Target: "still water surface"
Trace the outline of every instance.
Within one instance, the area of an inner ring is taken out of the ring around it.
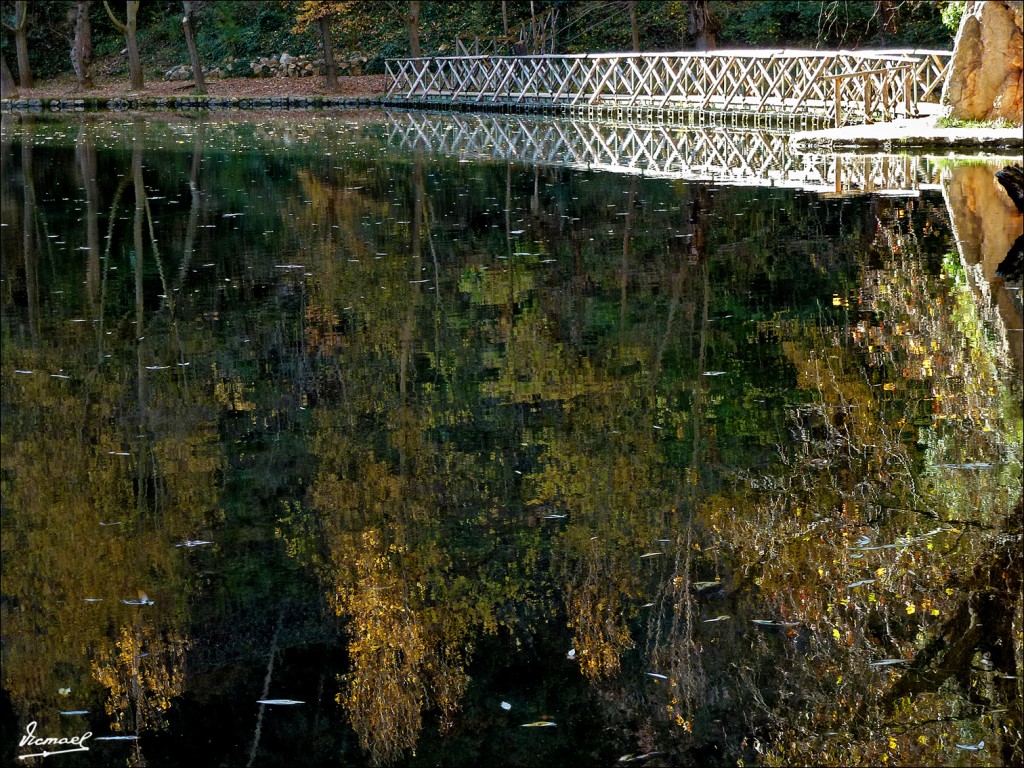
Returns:
[[[435,153],[380,113],[224,122],[119,118],[4,122],[2,147],[3,627],[2,752],[10,762],[30,750],[16,743],[33,720],[41,737],[94,733],[89,752],[57,756],[62,765],[495,765],[1008,764],[1021,759],[1020,381],[966,281],[941,194],[833,196],[798,189],[665,179],[460,156],[457,144]]]

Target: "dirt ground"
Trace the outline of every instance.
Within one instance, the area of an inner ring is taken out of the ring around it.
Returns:
[[[288,78],[229,78],[207,79],[206,83],[208,95],[224,98],[263,98],[281,96],[322,96],[331,95],[355,98],[364,98],[382,95],[386,89],[385,75],[339,76],[337,90],[330,92],[325,87],[323,77]],[[124,97],[128,95],[167,98],[194,94],[194,84],[190,81],[147,80],[143,91],[132,91],[126,77],[119,78],[101,77],[96,79],[95,87],[87,90],[80,89],[76,81],[66,79],[40,82],[30,89],[19,88],[17,98],[62,99]]]

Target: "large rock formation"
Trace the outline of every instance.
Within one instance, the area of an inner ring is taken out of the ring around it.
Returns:
[[[969,284],[979,297],[983,317],[987,318],[1005,350],[1019,371],[1024,364],[1024,310],[1019,297],[1019,281],[1009,284],[998,274],[1024,228],[1024,217],[993,176],[999,165],[1009,165],[1004,161],[992,161],[992,165],[975,163],[954,165],[943,180],[943,191],[958,248]]]
[[[1024,105],[1024,0],[968,0],[956,39],[951,68],[943,90],[942,103],[952,107],[950,116],[958,119],[993,120],[1001,118],[1018,125],[1022,123]]]

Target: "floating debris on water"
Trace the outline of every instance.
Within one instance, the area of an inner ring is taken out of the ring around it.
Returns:
[[[89,710],[71,710],[67,711],[63,711],[59,712],[59,715],[64,716],[77,716],[89,714]]]
[[[985,742],[982,740],[975,744],[955,744],[956,748],[963,750],[970,751],[979,751],[985,748]]]
[[[702,374],[709,377],[725,375],[728,371],[707,371]]]
[[[151,366],[145,366],[146,370],[151,370],[151,371],[168,369],[170,366],[153,365]]]
[[[529,723],[523,724],[522,723],[521,727],[555,727],[557,723],[550,721],[537,721]]]
[[[693,583],[693,587],[698,590],[703,590],[719,586],[721,586],[721,580],[715,580],[713,581],[701,581]]]
[[[84,602],[88,602],[90,603],[95,602],[99,602],[103,601],[103,598],[84,598]]]
[[[665,675],[659,673],[647,672],[646,675],[656,679],[662,680],[666,680],[669,678]]]
[[[648,558],[658,556],[664,554],[661,552],[650,552],[643,554],[639,557],[644,558]]]
[[[908,659],[896,658],[890,658],[869,663],[871,666],[878,667],[883,667],[909,663]]]
[[[720,615],[714,618],[704,620],[703,623],[709,623],[723,621],[732,618],[728,615]]]
[[[566,655],[568,659],[575,659],[577,653],[576,649],[573,648],[568,651]]]
[[[303,701],[287,699],[262,699],[257,701],[257,703],[265,705],[294,705],[303,704],[306,702]]]
[[[212,544],[214,542],[202,540],[188,540],[183,542],[175,545],[178,549],[182,547],[191,548],[196,547],[204,545]]]
[[[508,711],[512,709],[512,705],[508,702],[503,700],[500,704],[500,706],[503,710]]]
[[[751,623],[764,626],[771,626],[788,627],[799,626],[800,622],[793,622],[777,621],[754,619]]]
[[[864,579],[847,585],[847,588],[850,589],[875,583],[876,579]]]

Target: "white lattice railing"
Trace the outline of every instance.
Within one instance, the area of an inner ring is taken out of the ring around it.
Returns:
[[[529,116],[458,113],[441,114],[413,111],[388,113],[389,144],[404,150],[437,153],[465,159],[506,161],[727,184],[788,187],[838,194],[865,192],[915,193],[926,188],[939,189],[939,180],[926,159],[918,157],[839,156],[792,151],[788,133],[764,130],[730,130],[651,123],[646,124],[564,119],[541,119]]]
[[[872,108],[885,118],[917,115],[920,102],[936,97],[951,53],[936,51],[717,51],[707,52],[502,56],[466,56],[387,60],[388,100],[458,104],[560,106],[572,111],[595,106],[678,110],[719,111],[818,115],[835,119],[838,92],[840,118],[867,120],[874,118]]]

